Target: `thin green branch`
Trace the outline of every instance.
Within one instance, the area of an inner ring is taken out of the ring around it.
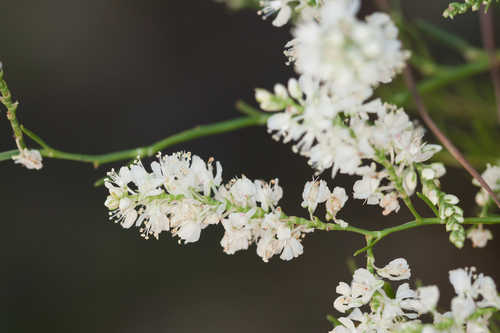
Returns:
[[[254,116],[250,117],[242,117],[213,124],[200,126],[187,130],[181,132],[156,142],[151,145],[127,150],[98,155],[77,154],[65,152],[52,148],[42,140],[39,136],[24,128],[26,134],[36,142],[40,144],[44,149],[40,150],[42,156],[52,158],[76,161],[94,164],[96,167],[103,164],[140,157],[153,156],[159,151],[173,145],[198,138],[232,131],[251,126],[257,126],[265,124],[268,116],[264,114],[258,117]],[[0,161],[9,159],[14,155],[18,154],[18,150],[14,150],[0,154]]]
[[[443,224],[443,221],[439,218],[424,218],[420,220],[421,221],[416,220],[392,227],[387,228],[376,231],[370,231],[370,233],[374,238],[368,245],[363,248],[358,250],[353,254],[356,256],[364,252],[372,249],[374,245],[378,243],[379,241],[393,233],[402,231],[414,228],[423,226]],[[463,224],[473,225],[484,224],[500,224],[500,216],[491,216],[487,217],[473,217],[465,218]]]

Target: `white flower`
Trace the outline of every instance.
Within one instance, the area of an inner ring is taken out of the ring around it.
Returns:
[[[354,299],[352,296],[352,292],[351,288],[348,284],[344,282],[340,282],[336,288],[336,292],[342,296],[337,297],[334,303],[334,307],[338,312],[344,313],[348,310],[352,308],[356,308],[362,306],[364,303],[359,299]]]
[[[258,88],[256,89],[255,90],[255,98],[259,103],[261,109],[265,111],[277,111],[282,110],[284,109],[286,105],[282,99],[277,97],[270,92],[264,89]]]
[[[406,302],[413,301],[416,296],[416,291],[411,290],[408,283],[404,283],[399,286],[396,292],[395,298],[393,299],[387,297],[383,297],[383,310],[382,317],[383,319],[393,321],[396,317],[405,316],[412,319],[417,317],[417,315],[413,313],[405,313],[403,310],[403,304]]]
[[[484,276],[483,274],[479,274],[474,283],[474,287],[477,291],[479,295],[480,295],[484,298],[476,304],[480,307],[494,307],[500,310],[500,297],[497,290],[496,285],[492,278],[488,276]]]
[[[393,191],[384,195],[382,199],[380,201],[380,207],[384,208],[383,215],[387,215],[394,211],[398,212],[400,208],[398,197],[399,197],[397,192]]]
[[[409,279],[411,275],[411,271],[409,266],[407,262],[404,258],[398,258],[393,260],[388,264],[384,267],[380,269],[377,269],[377,274],[384,278],[395,281]]]
[[[360,268],[355,271],[353,276],[353,280],[351,285],[353,297],[357,298],[360,297],[363,304],[366,304],[371,298],[376,291],[381,288],[384,284],[382,280],[378,279],[366,269]]]
[[[415,311],[419,314],[427,313],[435,309],[436,306],[439,299],[439,289],[435,286],[426,286],[418,288],[416,293],[413,299],[404,300],[401,304],[403,308],[408,310]]]
[[[465,295],[474,297],[476,293],[472,288],[472,284],[471,281],[472,275],[475,270],[474,268],[469,269],[465,269],[459,268],[460,269],[451,270],[449,273],[449,279],[451,284],[452,284],[457,295],[461,296]]]
[[[257,192],[256,187],[254,183],[244,176],[241,178],[237,179],[231,186],[229,191],[233,199],[234,203],[240,206],[245,207],[256,207],[256,200],[255,196]]]
[[[283,191],[279,184],[278,179],[274,179],[269,183],[259,180],[254,181],[256,192],[255,197],[257,202],[260,202],[262,208],[267,212],[270,208],[274,208],[282,197],[283,195]]]
[[[363,268],[355,270],[353,277],[353,280],[350,287],[347,283],[340,282],[335,291],[341,295],[334,301],[334,308],[343,313],[352,308],[356,308],[368,303],[372,297],[374,293],[382,287],[384,283],[382,280],[378,279],[367,270]]]
[[[170,221],[167,216],[167,204],[162,201],[154,201],[146,206],[146,207],[138,219],[136,223],[138,226],[144,223],[144,227],[142,231],[143,235],[147,239],[150,234],[158,239],[161,232],[165,231],[169,231],[170,227]]]
[[[486,229],[485,230],[483,227],[473,228],[472,228],[468,230],[467,234],[467,238],[469,238],[472,242],[472,246],[481,248],[485,247],[488,241],[493,239],[493,236],[490,230]]]
[[[194,176],[194,189],[202,191],[205,196],[209,195],[211,190],[217,187],[221,184],[222,178],[222,167],[220,163],[216,161],[216,173],[214,177],[212,163],[214,159],[209,159],[209,163],[205,163],[199,156],[193,155],[190,170]]]
[[[136,186],[138,194],[142,197],[154,196],[159,194],[163,191],[158,188],[164,181],[163,177],[161,177],[154,173],[148,173],[140,161],[130,166],[130,175],[132,183]]]
[[[250,242],[251,244],[252,237],[251,228],[249,224],[250,220],[252,216],[255,212],[255,210],[251,210],[247,213],[232,213],[225,219],[221,221],[223,225],[225,230],[225,234],[220,243],[223,248],[225,253],[229,254],[233,254],[237,251],[245,249],[248,249]]]
[[[493,166],[489,164],[488,163],[486,170],[482,173],[482,177],[490,187],[493,191],[500,191],[500,166]],[[477,180],[473,178],[473,183],[477,186],[481,186]]]
[[[272,24],[277,27],[281,27],[287,23],[291,17],[292,13],[292,9],[289,5],[290,2],[293,2],[293,0],[261,0],[259,4],[263,7],[262,10],[259,10],[258,14],[263,16],[263,20],[270,16],[277,12],[278,12],[277,17],[273,20]]]
[[[354,184],[353,189],[354,190],[353,197],[359,199],[366,200],[366,204],[373,205],[379,204],[382,194],[377,191],[380,183],[380,179],[369,176],[364,176],[361,180],[357,180]]]
[[[461,296],[457,296],[452,299],[451,306],[451,311],[454,318],[456,322],[460,324],[464,322],[466,318],[470,316],[475,310],[475,304],[471,297],[467,297]]]
[[[410,197],[414,192],[416,188],[417,184],[417,176],[416,172],[412,169],[405,171],[403,178],[403,185],[406,192]]]
[[[21,154],[12,156],[12,158],[16,164],[20,164],[27,168],[27,169],[31,169],[40,170],[43,166],[42,161],[42,157],[39,151],[37,150],[30,150],[26,148],[22,149],[20,149],[20,153]]]
[[[316,210],[318,204],[322,203],[326,201],[330,195],[330,192],[327,185],[325,181],[321,180],[317,181],[318,180],[314,180],[307,183],[306,181],[303,192],[303,198],[302,207],[308,208],[311,214]]]
[[[327,212],[331,217],[335,217],[338,212],[342,209],[348,199],[348,197],[344,188],[340,187],[335,187],[332,193],[329,197],[326,202],[326,208]]]
[[[277,233],[277,237],[283,250],[282,251],[280,258],[287,261],[299,256],[303,253],[303,247],[299,239],[300,233],[295,232],[285,225],[279,227]]]
[[[494,192],[500,193],[500,166],[493,166],[488,164],[486,169],[481,176]],[[490,199],[488,193],[482,187],[481,190],[477,193],[476,198],[476,203],[480,206],[485,206]],[[481,186],[475,178],[472,183],[477,186]]]

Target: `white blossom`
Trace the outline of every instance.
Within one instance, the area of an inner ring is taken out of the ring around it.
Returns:
[[[475,247],[481,248],[485,247],[488,241],[493,239],[493,236],[490,230],[486,229],[481,226],[481,227],[469,229],[467,233],[467,238],[471,240],[472,242],[472,246]]]
[[[20,164],[27,168],[27,169],[31,169],[40,170],[43,166],[42,161],[42,157],[39,151],[34,149],[32,150],[25,148],[24,149],[20,149],[20,153],[21,154],[12,156],[12,158],[16,164]]]
[[[326,2],[320,9],[318,20],[305,19],[300,22],[293,31],[294,40],[287,45],[291,48],[285,53],[295,62],[296,70],[300,73],[325,81],[337,94],[346,95],[353,91],[372,87],[382,82],[387,83],[402,69],[409,54],[401,49],[401,44],[397,37],[397,28],[387,14],[379,13],[372,14],[363,21],[356,18],[360,3],[358,0],[337,0]]]
[[[397,193],[398,192],[393,191],[393,192],[388,193],[383,196],[379,203],[382,208],[384,208],[383,215],[387,215],[391,213],[392,212],[398,212],[400,208],[399,201],[399,197]]]
[[[348,197],[344,188],[340,187],[335,187],[331,194],[326,201],[327,218],[329,214],[333,219],[339,211],[343,208],[345,204],[348,199]]]
[[[275,13],[278,13],[272,23],[275,27],[280,27],[284,25],[288,22],[292,15],[293,11],[289,3],[294,1],[292,0],[261,0],[260,4],[263,8],[257,13],[263,16],[264,20]]]
[[[495,165],[495,166],[488,164],[486,170],[482,173],[482,177],[492,190],[496,193],[500,193],[500,166]],[[490,199],[488,193],[485,189],[481,188],[481,190],[477,193],[476,198],[476,203],[482,207],[486,205]],[[474,178],[473,183],[475,185],[481,187],[478,181]]]
[[[411,271],[409,266],[407,262],[404,258],[398,258],[393,260],[388,264],[384,267],[380,269],[377,269],[377,274],[384,278],[395,281],[409,279],[411,275]]]
[[[316,210],[318,204],[325,202],[331,194],[325,181],[321,180],[314,180],[307,183],[306,181],[303,192],[303,198],[302,207],[308,208],[311,214]]]

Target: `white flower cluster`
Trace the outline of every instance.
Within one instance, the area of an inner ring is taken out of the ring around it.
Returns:
[[[335,309],[342,313],[350,312],[348,316],[339,318],[340,325],[336,326],[331,332],[335,333],[394,332],[405,331],[430,333],[439,332],[488,332],[488,320],[492,312],[500,310],[500,301],[494,281],[489,277],[482,274],[476,275],[474,269],[458,269],[450,271],[450,280],[457,294],[451,302],[451,311],[443,314],[439,313],[436,308],[439,297],[439,290],[437,286],[420,287],[415,290],[411,289],[408,283],[401,284],[397,289],[394,296],[389,283],[383,279],[394,281],[410,279],[410,269],[405,259],[399,258],[392,261],[386,266],[382,268],[375,268],[376,274],[372,273],[368,270],[363,268],[356,270],[351,284],[340,282],[336,290],[340,295],[334,302]],[[421,315],[431,314],[433,318],[433,324],[426,324],[422,322]],[[369,312],[362,312],[361,308],[369,303]]]
[[[412,122],[404,111],[377,99],[369,101],[373,93],[372,88],[381,83],[390,82],[396,74],[402,70],[409,55],[401,46],[401,42],[397,38],[398,30],[387,14],[375,13],[362,20],[357,18],[360,5],[360,0],[326,0],[301,10],[297,25],[292,31],[295,37],[289,44],[286,53],[295,64],[296,71],[300,74],[299,80],[290,79],[287,87],[277,83],[273,93],[263,89],[256,89],[256,99],[264,111],[284,111],[271,116],[267,121],[268,130],[276,140],[282,139],[285,143],[294,141],[293,150],[309,159],[308,163],[319,173],[331,167],[333,178],[338,172],[363,177],[354,184],[353,198],[365,200],[366,204],[382,206],[384,215],[399,211],[399,198],[405,198],[413,194],[417,185],[415,164],[425,162],[442,148],[437,145],[429,145],[423,141],[424,129]],[[280,5],[288,5],[283,0]]]
[[[425,162],[442,148],[437,145],[426,144],[423,140],[424,133],[423,128],[412,122],[404,111],[377,99],[367,103],[360,103],[355,97],[339,98],[329,95],[318,82],[303,76],[298,80],[290,79],[287,88],[279,84],[275,86],[274,93],[261,89],[256,89],[256,97],[262,109],[271,111],[286,110],[271,116],[267,123],[269,132],[274,133],[273,137],[277,140],[281,138],[286,143],[294,140],[293,150],[309,159],[308,163],[319,172],[332,167],[332,178],[337,172],[363,177],[354,184],[354,198],[365,200],[367,204],[382,206],[385,215],[399,209],[398,199],[403,191],[408,195],[412,195],[417,185],[417,178],[414,168],[414,164]],[[378,167],[370,161],[377,161],[383,168]]]
[[[369,15],[363,20],[358,19],[357,15],[360,5],[360,0],[332,0],[324,2],[315,15],[302,15],[297,25],[292,31],[295,38],[287,44],[288,49],[285,53],[295,65],[296,70],[299,74],[308,76],[321,82],[328,87],[331,93],[340,96],[346,96],[368,90],[380,83],[390,82],[394,76],[404,68],[406,60],[409,56],[409,52],[402,50],[401,43],[397,38],[398,30],[387,14],[379,12]]]
[[[109,173],[105,185],[109,192],[105,205],[110,211],[110,219],[121,224],[125,229],[136,225],[146,239],[153,235],[156,239],[163,231],[169,231],[186,243],[198,242],[202,230],[212,224],[222,224],[225,231],[221,244],[225,253],[230,254],[246,249],[254,242],[257,246],[257,254],[266,262],[273,256],[279,254],[281,259],[289,260],[304,253],[301,241],[305,233],[313,231],[308,226],[296,224],[281,212],[278,203],[284,193],[276,178],[269,183],[259,180],[252,181],[244,176],[231,180],[227,185],[222,185],[222,166],[217,162],[214,169],[213,158],[206,163],[198,156],[180,152],[170,155],[158,156],[158,160],[151,164],[151,172],[147,171],[141,162],[137,161],[128,167],[123,167],[117,172],[113,170]],[[304,193],[304,207],[308,207],[311,214],[319,203],[328,201],[330,215],[333,220],[347,199],[344,189],[336,188],[332,194],[323,182],[312,182],[307,184]]]

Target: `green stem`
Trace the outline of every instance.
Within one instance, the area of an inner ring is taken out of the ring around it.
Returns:
[[[7,118],[10,122],[18,148],[22,149],[26,148],[23,138],[23,134],[16,116],[16,112],[19,104],[18,102],[13,102],[11,93],[4,78],[4,72],[0,66],[0,96],[1,94],[0,102],[6,107],[7,111]]]
[[[373,248],[374,242],[377,240],[373,240],[373,238],[369,236],[365,237],[367,243],[366,254],[367,269],[372,273],[376,272],[375,271],[374,265],[375,261],[375,258],[373,252]]]
[[[45,157],[91,163],[96,167],[103,164],[140,157],[152,156],[161,150],[173,145],[198,138],[232,131],[243,128],[253,126],[257,126],[265,124],[269,115],[242,117],[214,124],[198,126],[192,129],[186,130],[156,142],[151,145],[127,150],[98,155],[94,155],[78,154],[65,152],[52,148],[47,144],[38,136],[32,132],[24,128],[25,133],[44,148],[39,152]],[[14,155],[18,154],[18,150],[14,150],[0,154],[0,161],[9,159]]]

